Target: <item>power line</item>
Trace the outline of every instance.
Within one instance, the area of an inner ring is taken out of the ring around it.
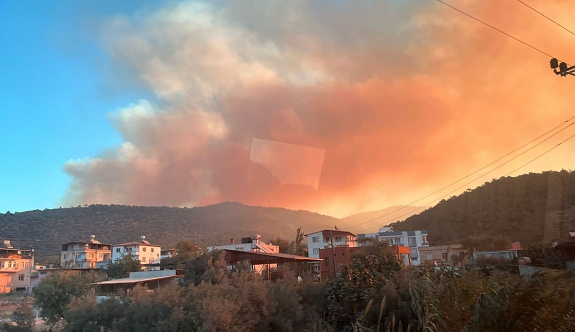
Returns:
[[[508,33],[504,32],[504,31],[477,18],[459,9],[440,0],[436,0],[436,1],[461,13],[497,31],[533,49],[549,57],[554,58],[553,56],[546,52],[534,46],[515,37]]]
[[[514,153],[533,143],[552,132],[570,122],[567,126],[554,133],[550,136],[539,142],[528,149],[498,166],[483,174],[460,187],[440,197],[440,199],[472,183],[490,173],[498,169],[538,146],[558,134],[570,127],[575,123],[570,121],[575,120],[575,115],[555,127],[525,144],[519,147],[488,164],[457,180],[438,190],[414,201],[405,206],[358,224],[348,227],[351,229],[367,224],[386,216],[393,214],[421,201],[446,189],[481,171]],[[396,219],[412,213],[423,208],[422,206],[407,213],[397,216]],[[424,205],[428,205],[438,200],[437,199],[435,199]],[[523,167],[528,164],[521,166]]]
[[[492,170],[457,188],[450,192],[442,196],[427,203],[426,205],[432,204],[432,203],[449,195],[461,189],[477,180],[486,175],[499,168],[516,158],[514,158],[500,165]],[[553,147],[549,149],[544,152],[518,168],[507,174],[504,176],[507,176],[528,165],[545,155],[567,141],[575,137],[575,135],[573,135],[562,141]],[[397,217],[399,218],[410,214],[421,209],[421,206],[409,212]],[[543,141],[536,145],[536,146],[543,142]],[[563,129],[562,130],[566,129],[567,127]],[[528,151],[528,150],[523,153]]]
[[[512,171],[505,175],[507,176],[515,172],[533,162],[549,152],[560,146],[560,145],[573,138],[575,135],[572,135],[563,141],[554,146],[546,151],[542,154],[533,159],[525,164],[516,169]]]
[[[558,26],[562,28],[568,32],[574,35],[575,35],[575,33],[570,30],[557,22],[549,17],[545,15],[536,9],[531,6],[520,0],[517,1],[519,2],[537,13],[549,20]]]

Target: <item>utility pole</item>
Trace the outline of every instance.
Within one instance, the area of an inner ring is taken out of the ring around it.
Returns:
[[[568,67],[567,63],[563,62],[559,63],[557,58],[552,58],[550,61],[550,66],[553,71],[556,75],[560,75],[562,77],[566,77],[567,75],[571,75],[575,76],[575,66]],[[559,70],[556,69],[559,68]]]

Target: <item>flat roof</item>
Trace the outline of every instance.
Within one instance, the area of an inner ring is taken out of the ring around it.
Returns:
[[[94,283],[91,284],[93,285],[100,285],[121,284],[126,284],[157,280],[169,278],[176,278],[176,275],[171,275],[167,276],[152,277],[144,278],[124,278],[120,279],[110,280]]]
[[[353,233],[348,231],[340,230],[335,230],[325,229],[323,230],[317,231],[315,232],[311,232],[307,234],[304,234],[304,236],[308,236],[312,234],[320,233],[321,231],[322,235],[324,232],[330,232],[334,234],[348,234],[354,236],[356,236],[357,235]]]
[[[225,260],[229,263],[234,263],[244,261],[250,261],[253,265],[268,264],[282,264],[288,262],[318,262],[323,261],[322,259],[310,258],[311,257],[302,256],[280,253],[267,253],[246,251],[226,249],[222,249],[225,251]]]

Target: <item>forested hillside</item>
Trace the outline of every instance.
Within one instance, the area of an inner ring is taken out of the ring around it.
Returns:
[[[52,209],[0,214],[0,240],[9,239],[17,246],[24,248],[34,247],[39,257],[58,254],[62,243],[78,240],[88,240],[93,233],[102,242],[111,244],[137,240],[144,234],[151,243],[172,247],[179,239],[190,239],[201,246],[224,244],[234,237],[237,242],[242,237],[260,234],[265,241],[279,237],[287,239],[295,238],[297,228],[301,227],[305,233],[333,227],[340,220],[334,218],[306,211],[296,211],[280,208],[251,207],[236,203],[223,203],[204,207],[188,208],[160,207],[145,207],[110,205],[94,205],[83,207]]]
[[[550,242],[567,239],[567,231],[575,231],[575,172],[563,171],[559,172],[546,172],[539,174],[532,173],[514,177],[505,177],[494,180],[458,196],[445,200],[419,214],[393,224],[394,230],[402,230],[425,229],[429,231],[428,240],[433,245],[466,242],[479,242],[489,239],[498,239],[510,242],[520,241],[523,245],[540,241]]]

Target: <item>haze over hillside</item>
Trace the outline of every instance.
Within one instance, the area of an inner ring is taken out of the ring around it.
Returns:
[[[524,245],[538,241],[548,242],[568,240],[568,231],[575,231],[575,172],[565,171],[557,172],[532,173],[514,177],[505,177],[494,180],[472,190],[468,190],[463,194],[449,198],[415,216],[409,217],[405,221],[392,224],[395,230],[427,229],[429,233],[428,240],[433,245],[460,243],[464,241],[479,241],[491,238],[500,238],[512,242],[519,241]]]
[[[418,206],[393,206],[380,210],[364,212],[352,215],[342,218],[342,225],[345,224],[350,225],[352,232],[366,233],[377,232],[379,227],[387,225],[391,223],[403,220],[410,216],[414,215],[426,207]]]
[[[210,206],[191,208],[122,206],[118,205],[94,205],[83,207],[52,209],[0,214],[0,233],[3,239],[10,239],[18,246],[25,248],[34,247],[38,256],[44,256],[58,254],[62,243],[78,240],[88,240],[90,235],[94,234],[100,242],[112,244],[136,240],[144,234],[150,242],[164,246],[172,246],[180,239],[190,239],[201,246],[224,244],[234,237],[238,241],[242,237],[260,234],[265,242],[278,237],[289,239],[295,238],[297,228],[301,227],[303,232],[312,232],[320,229],[331,228],[338,223],[339,219],[306,211],[296,211],[280,208],[270,208],[246,206],[239,203],[222,203]]]
[[[239,203],[221,203],[215,205],[194,208],[144,207],[113,205],[95,205],[84,207],[53,209],[0,214],[0,233],[3,239],[11,239],[17,246],[25,248],[34,247],[41,257],[57,254],[62,243],[75,240],[87,240],[92,233],[102,242],[111,244],[139,239],[140,235],[146,235],[151,242],[165,246],[172,246],[180,239],[190,239],[200,246],[225,244],[232,238],[238,240],[242,237],[261,234],[264,241],[279,238],[292,240],[299,226],[304,233],[336,227],[356,233],[376,232],[378,227],[385,224],[385,214],[399,210],[398,206],[339,219],[306,211],[296,211],[287,209],[246,206]],[[519,241],[525,244],[541,241],[549,242],[565,240],[566,232],[575,230],[575,172],[561,171],[500,178],[439,203],[432,207],[403,221],[392,223],[395,230],[427,229],[430,245],[437,245],[493,238],[500,238],[509,242]]]

